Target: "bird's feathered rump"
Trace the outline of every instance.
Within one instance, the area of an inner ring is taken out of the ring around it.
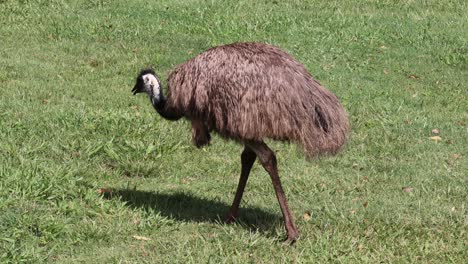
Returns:
[[[182,112],[190,119],[202,120],[209,130],[214,130],[224,137],[239,140],[261,140],[267,138],[282,140],[290,140],[300,143],[309,157],[319,154],[336,153],[346,141],[349,126],[347,116],[337,97],[326,89],[309,74],[304,66],[283,51],[270,45],[255,43],[238,43],[230,45],[215,47],[178,66],[168,77],[168,104]]]

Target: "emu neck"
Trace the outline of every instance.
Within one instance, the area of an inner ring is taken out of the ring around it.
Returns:
[[[164,110],[166,102],[166,98],[163,95],[161,91],[158,95],[151,94],[150,97],[151,102],[156,111],[160,114],[163,115]]]
[[[167,105],[167,101],[163,94],[161,89],[160,92],[158,96],[152,95],[150,95],[151,102],[156,111],[165,119],[174,121],[180,119],[183,115],[172,109]]]

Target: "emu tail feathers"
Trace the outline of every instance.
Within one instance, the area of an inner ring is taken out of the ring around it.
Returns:
[[[342,146],[346,143],[349,129],[349,124],[347,114],[339,102],[334,100],[334,102],[329,102],[326,104],[316,105],[313,110],[311,115],[308,117],[312,120],[307,125],[303,127],[298,141],[303,148],[305,153],[308,158],[313,158],[320,155],[335,154],[340,150]]]

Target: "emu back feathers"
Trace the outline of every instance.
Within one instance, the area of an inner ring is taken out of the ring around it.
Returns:
[[[347,115],[336,96],[326,89],[308,73],[305,67],[285,52],[271,45],[259,43],[235,43],[209,49],[196,57],[176,67],[168,77],[167,107],[171,108],[192,120],[200,120],[209,130],[218,132],[221,136],[239,141],[250,140],[260,141],[265,138],[294,141],[302,145],[308,157],[312,157],[317,155],[337,152],[346,140],[349,127]]]

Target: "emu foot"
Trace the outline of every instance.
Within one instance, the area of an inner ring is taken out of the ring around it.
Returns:
[[[299,233],[297,231],[293,231],[295,232],[289,233],[287,234],[287,238],[284,240],[282,244],[286,246],[288,246],[292,245],[296,242],[299,237]]]
[[[229,212],[227,216],[225,217],[224,221],[226,224],[230,224],[236,221],[237,217],[237,214],[233,214]]]

